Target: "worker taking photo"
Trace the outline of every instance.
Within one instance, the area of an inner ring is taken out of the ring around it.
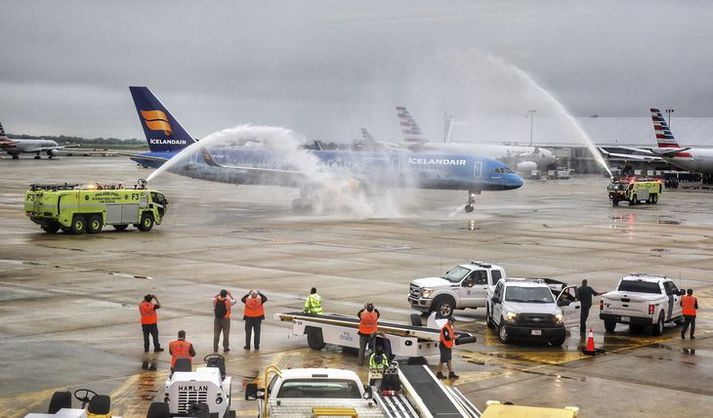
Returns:
[[[249,350],[253,333],[254,335],[254,350],[258,351],[260,347],[261,322],[265,319],[264,308],[264,304],[268,299],[266,296],[257,290],[251,290],[250,292],[241,298],[241,300],[245,305],[243,318],[245,322],[245,344],[244,349]]]
[[[151,335],[153,339],[154,352],[160,352],[164,351],[159,342],[159,336],[157,323],[158,319],[156,310],[161,308],[160,302],[158,300],[155,295],[147,294],[138,306],[140,313],[140,320],[143,334],[144,352],[149,352],[149,335]]]

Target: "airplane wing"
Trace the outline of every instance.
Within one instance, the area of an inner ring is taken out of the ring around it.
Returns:
[[[161,157],[155,156],[138,154],[118,153],[120,155],[129,157],[135,159],[159,162],[164,162],[168,161],[168,158]]]
[[[683,147],[679,148],[664,148],[652,149],[653,153],[662,157],[673,157],[680,153],[687,151],[691,148],[689,147]]]
[[[664,160],[660,157],[662,156],[655,155],[649,151],[649,153],[645,155],[640,154],[614,153],[608,151],[602,147],[598,147],[599,152],[601,153],[609,159],[614,160],[634,161],[651,162],[655,162]],[[629,149],[633,151],[640,152],[646,152],[646,150],[631,148]],[[628,149],[630,148],[621,148],[624,149]]]

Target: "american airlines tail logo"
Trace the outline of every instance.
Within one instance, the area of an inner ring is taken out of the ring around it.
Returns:
[[[172,130],[170,125],[168,121],[168,118],[164,112],[159,110],[153,110],[147,111],[141,110],[140,112],[148,129],[155,131],[163,131],[166,136],[170,136],[172,134]]]

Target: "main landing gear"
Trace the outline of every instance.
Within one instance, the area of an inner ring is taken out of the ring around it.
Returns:
[[[467,203],[464,208],[465,212],[469,213],[473,212],[475,203],[475,197],[477,193],[473,191],[469,191],[468,199]]]

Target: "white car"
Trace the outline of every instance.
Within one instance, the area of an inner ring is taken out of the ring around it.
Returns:
[[[664,329],[664,324],[671,322],[678,324],[682,323],[683,319],[680,303],[680,299],[684,292],[678,289],[672,280],[663,276],[640,274],[633,274],[624,277],[620,280],[616,290],[603,295],[600,301],[600,317],[604,322],[606,331],[613,332],[618,323],[629,324],[632,331],[645,327],[651,327],[653,335],[661,335]]]
[[[545,341],[556,346],[562,345],[566,338],[567,329],[576,326],[579,322],[581,303],[574,298],[576,286],[568,286],[564,283],[548,279],[511,279],[500,280],[496,286],[488,303],[486,314],[486,322],[489,327],[497,329],[498,337],[502,344],[508,344],[517,338],[530,340]]]

